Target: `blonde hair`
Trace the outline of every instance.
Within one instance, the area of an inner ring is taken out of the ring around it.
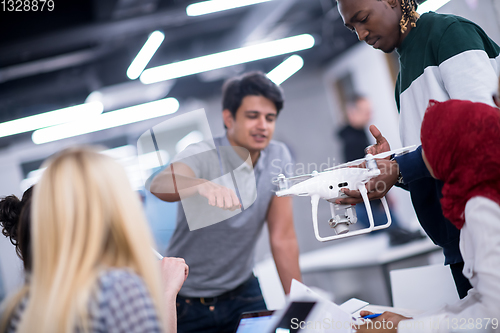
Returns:
[[[49,333],[74,331],[77,326],[88,331],[88,305],[96,284],[96,279],[100,271],[107,268],[130,268],[142,278],[156,307],[158,319],[162,322],[162,305],[159,267],[153,256],[151,249],[153,242],[145,221],[138,197],[133,191],[122,167],[110,158],[90,148],[72,148],[62,152],[45,163],[47,167],[34,192],[32,211],[32,236],[33,268],[28,288],[29,298],[26,308],[22,315],[17,332],[32,332]],[[18,294],[12,302],[19,302],[20,298]],[[21,293],[27,294],[26,288]]]

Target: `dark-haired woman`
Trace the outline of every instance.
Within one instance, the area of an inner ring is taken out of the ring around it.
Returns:
[[[2,227],[2,234],[9,238],[11,242],[16,248],[16,253],[23,262],[25,271],[31,271],[30,240],[30,223],[31,201],[33,189],[33,185],[24,192],[24,193],[20,201],[15,195],[8,196],[0,200],[0,223]]]

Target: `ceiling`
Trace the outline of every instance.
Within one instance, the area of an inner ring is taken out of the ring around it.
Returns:
[[[126,70],[152,31],[161,30],[165,35],[165,40],[147,67],[151,67],[225,50],[236,48],[255,41],[276,39],[304,33],[313,34],[317,44],[312,49],[299,52],[305,61],[305,67],[322,66],[357,42],[356,35],[345,28],[336,8],[336,0],[276,0],[260,4],[197,17],[186,16],[185,7],[194,1],[176,0],[54,0],[54,11],[16,12],[0,11],[0,122],[6,121],[82,103],[92,91],[128,82]],[[175,97],[181,101],[191,97],[202,98],[218,94],[223,80],[240,72],[250,70],[269,71],[285,59],[286,55],[178,79],[170,85],[168,95]],[[5,147],[21,137],[28,137],[32,133],[26,133],[0,139],[0,147]]]

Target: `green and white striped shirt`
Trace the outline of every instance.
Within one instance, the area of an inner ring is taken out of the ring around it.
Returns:
[[[440,14],[430,12],[422,15],[417,22],[417,26],[413,28],[397,50],[400,57],[400,71],[396,85],[396,100],[400,116],[400,133],[403,146],[420,144],[420,130],[425,111],[430,100],[445,101],[449,99],[459,99],[485,103],[494,106],[492,96],[498,90],[498,77],[500,69],[500,48],[486,34],[479,26],[468,20],[457,16]]]

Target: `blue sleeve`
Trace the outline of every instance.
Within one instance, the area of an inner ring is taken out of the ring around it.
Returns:
[[[419,146],[415,151],[404,154],[396,157],[395,159],[397,162],[402,176],[404,184],[408,184],[416,180],[428,177],[431,177],[430,173],[427,168],[422,158],[422,146]]]

